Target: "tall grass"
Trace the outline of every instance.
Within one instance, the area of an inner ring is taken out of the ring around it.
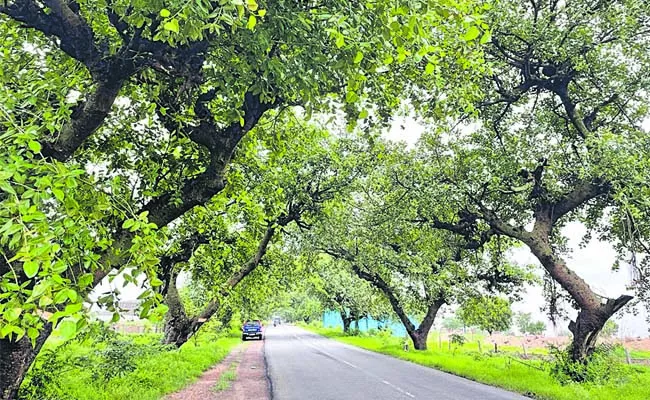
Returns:
[[[189,341],[179,349],[148,354],[137,358],[135,370],[103,382],[94,378],[91,372],[85,368],[72,365],[58,373],[57,380],[61,391],[53,397],[59,400],[156,400],[167,394],[174,392],[193,382],[206,370],[223,359],[240,341],[238,337],[224,337],[217,339],[207,337],[203,339]],[[54,346],[62,358],[70,357],[70,359],[92,353],[97,343],[90,342],[74,343],[67,346]],[[150,337],[154,335],[128,335],[136,342],[144,342],[160,339]],[[64,393],[66,398],[62,398],[60,393]]]

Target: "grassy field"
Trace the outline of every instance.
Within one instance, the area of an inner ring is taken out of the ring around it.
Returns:
[[[605,386],[571,384],[563,386],[551,378],[543,361],[535,360],[522,360],[517,357],[501,354],[494,355],[483,348],[483,353],[477,353],[478,344],[469,343],[461,348],[448,349],[447,343],[443,342],[442,350],[438,348],[438,342],[435,334],[429,344],[430,350],[405,352],[402,348],[403,339],[386,336],[345,336],[338,330],[306,326],[309,330],[345,343],[448,372],[480,382],[500,387],[538,399],[551,400],[609,400],[613,399],[638,400],[650,400],[650,368],[638,366],[624,366],[628,373],[621,376],[617,382],[613,382]]]
[[[159,351],[134,357],[135,369],[121,373],[108,380],[97,379],[93,374],[92,369],[79,364],[87,354],[90,358],[98,347],[97,343],[73,343],[59,347],[56,338],[45,347],[57,350],[56,362],[61,364],[55,376],[57,387],[50,387],[40,393],[25,396],[24,399],[91,400],[156,400],[167,394],[177,391],[194,381],[207,369],[220,361],[241,341],[238,337],[223,337],[218,339],[207,337],[196,341],[192,340],[179,349]],[[153,334],[121,335],[138,344],[157,343],[161,336]],[[121,362],[122,354],[116,354],[116,364]],[[119,353],[122,348],[116,348],[114,352]],[[100,362],[91,358],[91,362]],[[36,362],[43,364],[43,359]],[[99,343],[100,350],[104,345]],[[121,365],[116,365],[118,371]],[[45,384],[51,385],[52,381]]]

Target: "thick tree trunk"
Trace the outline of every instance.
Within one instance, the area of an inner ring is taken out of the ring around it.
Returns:
[[[407,330],[416,350],[427,350],[427,345],[428,335],[432,326],[438,311],[443,304],[445,304],[445,299],[441,296],[429,304],[427,311],[423,320],[417,328],[417,329],[411,331]]]
[[[347,334],[350,332],[350,328],[352,320],[352,318],[348,317],[345,311],[340,311],[341,319],[342,317],[343,327],[343,332]]]
[[[427,350],[427,346],[428,332],[422,333],[417,330],[409,332],[408,333],[413,343],[414,349],[419,350]]]
[[[26,374],[46,340],[50,335],[52,331],[52,325],[47,323],[36,340],[36,345],[32,346],[31,339],[24,337],[18,341],[10,341],[6,339],[0,339],[0,400],[12,400],[17,398],[19,388]]]
[[[617,299],[608,299],[606,303],[591,309],[581,308],[575,321],[571,321],[569,325],[569,329],[572,333],[573,337],[570,349],[572,360],[579,362],[584,362],[594,351],[597,339],[600,332],[609,318],[633,298],[624,294]]]
[[[548,240],[549,228],[544,228],[544,224],[538,221],[532,235],[526,238],[525,242],[554,280],[559,283],[561,287],[567,291],[579,306],[578,317],[568,325],[573,337],[570,347],[572,360],[578,362],[585,362],[587,358],[594,350],[597,338],[606,321],[630,301],[632,297],[624,294],[617,299],[609,299],[595,293],[585,281],[568,268],[564,260],[555,253]]]
[[[178,347],[182,346],[194,333],[193,320],[187,316],[183,305],[178,293],[176,285],[177,272],[173,272],[167,285],[167,292],[165,296],[165,303],[168,307],[168,311],[165,317],[163,332],[164,332],[163,343],[174,345]]]

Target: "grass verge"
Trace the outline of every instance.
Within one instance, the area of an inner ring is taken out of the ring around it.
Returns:
[[[499,387],[542,400],[573,400],[577,399],[594,400],[609,400],[613,399],[640,400],[650,399],[650,368],[638,366],[625,366],[629,373],[619,378],[617,382],[602,386],[579,384],[561,385],[550,377],[545,364],[541,361],[523,361],[511,356],[489,353],[467,352],[460,347],[449,351],[443,350],[411,351],[407,352],[402,349],[402,339],[384,336],[345,336],[338,330],[302,325],[305,329],[348,344],[461,376],[476,381]]]
[[[106,380],[97,379],[88,368],[78,365],[73,361],[63,365],[56,374],[57,386],[56,392],[45,391],[38,394],[24,397],[29,400],[35,399],[78,400],[156,400],[165,395],[181,389],[194,381],[206,370],[226,357],[241,340],[237,337],[223,337],[216,339],[212,338],[188,342],[179,349],[157,352],[136,357],[134,369]],[[78,360],[86,354],[91,354],[97,344],[90,342],[81,344],[75,343],[66,347],[57,347],[57,360]],[[152,335],[130,335],[134,342],[158,342],[161,337]]]

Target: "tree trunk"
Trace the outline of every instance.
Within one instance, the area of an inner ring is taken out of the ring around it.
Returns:
[[[416,328],[407,315],[399,300],[395,295],[391,287],[378,275],[366,272],[362,270],[354,263],[352,266],[354,272],[362,279],[367,281],[377,288],[382,291],[389,301],[392,309],[397,314],[413,343],[415,350],[427,350],[427,340],[429,332],[439,309],[445,303],[444,296],[439,296],[428,305],[427,312],[421,324]]]
[[[633,297],[624,294],[617,299],[609,299],[595,293],[587,283],[567,266],[564,260],[555,253],[549,242],[550,229],[538,220],[531,235],[525,237],[525,242],[554,280],[571,295],[572,299],[578,304],[579,310],[577,318],[569,324],[569,330],[574,334],[570,348],[572,360],[576,362],[586,362],[587,358],[593,353],[598,335],[608,319],[629,302]]]
[[[12,400],[17,398],[19,388],[26,374],[46,340],[50,335],[52,331],[52,325],[47,322],[36,340],[36,344],[33,348],[30,338],[24,337],[18,341],[10,341],[6,339],[0,339],[0,400]]]
[[[414,349],[419,350],[427,350],[427,344],[428,332],[424,333],[419,332],[417,329],[416,331],[412,331],[408,332],[409,335],[413,343]]]
[[[168,307],[168,311],[165,317],[163,332],[164,336],[162,342],[165,344],[171,344],[179,347],[189,340],[194,332],[193,327],[193,320],[187,316],[183,305],[178,293],[176,285],[177,272],[173,272],[167,285],[167,292],[165,296],[165,303]]]
[[[609,299],[605,304],[601,304],[593,308],[581,308],[575,321],[571,321],[569,325],[569,330],[573,333],[573,338],[570,347],[571,357],[573,361],[580,362],[585,362],[594,351],[597,339],[600,332],[609,318],[633,298],[624,294],[617,299]]]
[[[352,319],[346,315],[345,311],[340,311],[341,319],[342,317],[343,327],[343,332],[346,334],[348,334],[350,330],[350,327]]]

